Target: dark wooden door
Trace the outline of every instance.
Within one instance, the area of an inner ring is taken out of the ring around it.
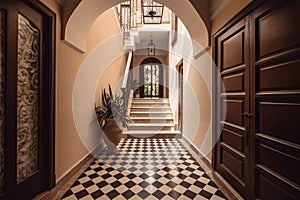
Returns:
[[[21,1],[13,0],[11,1],[0,2],[1,44],[1,59],[1,106],[1,143],[0,154],[1,152],[0,189],[0,199],[6,199],[27,200],[31,199],[38,194],[53,187],[55,182],[53,153],[54,120],[54,31],[53,23],[54,15],[47,9],[35,1]]]
[[[254,160],[252,168],[255,181],[255,188],[253,188],[253,194],[255,190],[255,198],[262,199],[300,199],[300,133],[299,129],[300,115],[300,27],[299,23],[300,15],[300,1],[296,0],[285,0],[277,1],[273,0],[266,3],[254,11],[251,24],[253,32],[251,36],[251,76],[250,80],[251,86],[250,112],[253,115],[249,117]]]
[[[219,85],[220,90],[219,101],[220,105],[217,114],[224,112],[227,107],[225,120],[220,120],[222,131],[216,147],[216,170],[246,199],[299,199],[300,193],[300,137],[297,125],[300,121],[300,27],[298,21],[300,17],[300,1],[294,0],[275,0],[271,1],[255,1],[215,35],[214,57],[224,82],[224,89]]]
[[[218,154],[217,169],[220,173],[242,196],[246,196],[247,192],[247,187],[249,176],[249,154],[248,131],[248,125],[243,114],[249,112],[249,50],[249,24],[247,19],[245,19],[233,26],[225,32],[218,39],[218,63],[220,67],[221,76],[224,82],[224,88],[220,84],[221,92],[221,101],[223,112],[226,112],[226,117],[220,121],[223,129],[220,139],[217,144],[219,149]]]
[[[142,97],[159,98],[157,97],[162,98],[163,96],[163,69],[162,64],[158,59],[154,58],[148,58],[144,60],[143,60],[140,67],[140,82],[142,83],[140,91]]]

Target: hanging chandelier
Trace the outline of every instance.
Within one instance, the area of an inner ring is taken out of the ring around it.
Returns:
[[[146,24],[160,24],[162,23],[162,19],[164,8],[165,7],[161,4],[157,3],[152,0],[141,0],[142,10],[143,23]]]
[[[151,36],[150,43],[148,45],[148,56],[155,56],[155,44],[153,43],[152,34]]]

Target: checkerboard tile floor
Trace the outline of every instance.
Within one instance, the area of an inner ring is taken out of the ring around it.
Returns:
[[[119,151],[112,155],[103,154],[98,156],[64,195],[62,200],[87,200],[100,199],[98,200],[112,199],[121,200],[132,199],[136,200],[141,199],[147,199],[151,200],[160,199],[166,200],[171,199],[210,199],[217,200],[226,199],[224,195],[190,154],[183,145],[180,139],[158,139],[153,138],[149,139],[123,139],[119,145]]]

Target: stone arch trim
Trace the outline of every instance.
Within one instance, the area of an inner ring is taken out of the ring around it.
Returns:
[[[89,32],[94,22],[103,12],[117,4],[122,2],[125,0],[76,0],[71,3],[66,3],[63,15],[62,26],[62,39],[69,44],[75,48],[82,52],[86,52],[86,49]],[[174,1],[162,0],[155,0],[159,3],[161,3],[169,8],[182,20],[190,34],[191,38],[201,45],[204,49],[210,46],[210,36],[211,32],[209,12],[209,0],[206,0],[199,2],[196,0],[182,0],[175,3],[177,4],[171,3]],[[194,50],[194,54],[198,54],[200,50]],[[182,12],[183,9],[186,12]]]

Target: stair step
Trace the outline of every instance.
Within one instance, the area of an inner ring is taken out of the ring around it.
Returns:
[[[130,115],[130,117],[145,117],[149,118],[150,116],[150,118],[157,117],[172,117],[172,113],[170,112],[131,112]]]
[[[149,130],[142,131],[138,130],[132,130],[130,131],[124,132],[126,135],[126,133],[129,134],[181,134],[181,132],[177,130],[169,131],[168,130],[164,130],[157,132]]]
[[[131,120],[135,123],[171,123],[173,122],[173,118],[171,117],[131,117]]]
[[[173,123],[173,119],[163,118],[156,118],[158,119],[150,118],[139,118],[135,119],[131,118],[132,122],[137,123]]]
[[[172,123],[129,123],[128,126],[147,126],[145,127],[152,126],[174,126],[174,124]]]
[[[166,130],[158,131],[138,131],[134,130],[136,131],[128,131],[123,133],[129,138],[153,138],[151,137],[158,138],[181,138],[181,132],[177,131],[164,131]]]
[[[170,107],[169,102],[133,102],[132,105],[132,107],[150,107],[154,106],[157,107],[155,106],[164,107]]]
[[[170,112],[171,110],[170,108],[156,107],[132,107],[131,110],[133,112]]]
[[[131,107],[138,108],[152,108],[150,107],[159,108],[170,108],[170,105],[168,103],[164,104],[159,103],[155,104],[151,103],[133,103]]]
[[[157,131],[162,130],[174,130],[174,124],[172,123],[162,123],[164,124],[156,123],[132,123],[128,124],[128,130],[153,130]]]
[[[165,98],[133,98],[133,103],[138,102],[151,103],[155,102],[153,103],[160,102],[164,102],[168,103],[169,101],[169,99]]]

